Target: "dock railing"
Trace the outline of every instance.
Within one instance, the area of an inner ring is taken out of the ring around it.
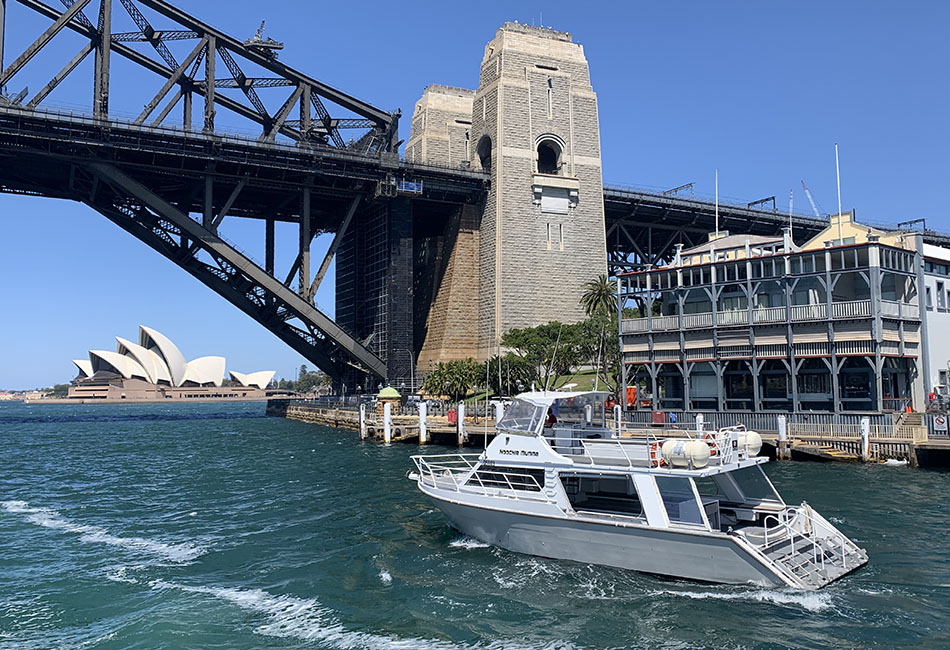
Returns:
[[[824,424],[802,423],[789,423],[788,428],[788,434],[792,438],[860,440],[862,435],[860,424],[848,424],[834,423]],[[927,441],[927,426],[898,425],[894,424],[871,424],[869,428],[869,436],[871,441],[904,441],[916,443]]]

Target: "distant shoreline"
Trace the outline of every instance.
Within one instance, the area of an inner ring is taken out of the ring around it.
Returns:
[[[91,404],[142,404],[173,403],[177,404],[186,403],[239,402],[265,402],[270,398],[264,397],[257,398],[239,397],[221,397],[217,398],[154,398],[128,399],[80,398],[25,399],[22,403],[33,405]]]

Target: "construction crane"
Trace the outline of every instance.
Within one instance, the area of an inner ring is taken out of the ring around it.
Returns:
[[[804,180],[801,180],[801,183],[806,196],[811,205],[813,211],[816,217],[821,218],[821,215],[819,209],[814,200],[810,191],[805,184]]]

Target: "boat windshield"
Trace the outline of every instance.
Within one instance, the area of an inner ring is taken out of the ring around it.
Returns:
[[[497,424],[497,429],[502,430],[535,434],[537,431],[541,420],[546,409],[543,407],[527,401],[519,399],[515,399],[508,408],[502,418]]]
[[[570,425],[580,425],[589,424],[596,427],[604,427],[605,409],[603,394],[593,393],[566,398],[557,399],[552,406],[552,412],[561,426]]]

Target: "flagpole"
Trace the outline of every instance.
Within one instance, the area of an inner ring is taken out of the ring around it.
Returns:
[[[718,239],[719,233],[719,211],[718,188],[718,167],[715,171],[715,226],[716,236]]]
[[[838,150],[838,144],[835,142],[836,169],[837,185],[838,213],[838,234],[839,236],[838,245],[843,245],[842,218],[841,196],[840,179],[840,174]]]

